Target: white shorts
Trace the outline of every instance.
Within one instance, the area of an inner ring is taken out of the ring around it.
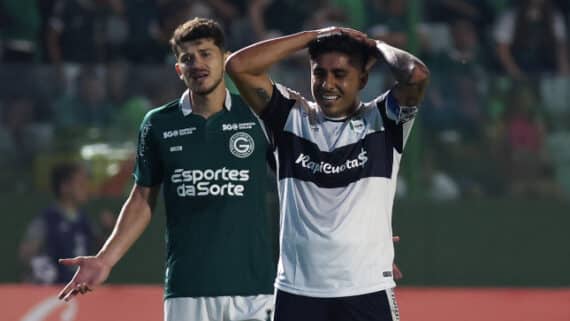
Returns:
[[[164,303],[164,321],[266,321],[271,321],[274,303],[274,295],[258,295],[256,296],[233,296],[205,297],[193,298],[189,297],[173,298],[166,299]]]

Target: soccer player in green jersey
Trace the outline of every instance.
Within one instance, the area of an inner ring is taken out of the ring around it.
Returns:
[[[266,153],[269,147],[265,132],[257,117],[239,96],[230,94],[224,83],[224,37],[220,26],[212,20],[196,18],[178,27],[170,41],[177,60],[176,72],[189,89],[180,98],[150,111],[141,123],[136,165],[134,172],[135,183],[125,203],[113,232],[97,255],[60,260],[62,264],[80,267],[73,278],[60,293],[59,298],[68,301],[78,294],[89,292],[106,280],[112,268],[138,238],[149,223],[159,189],[162,187],[166,211],[166,224],[165,321],[198,321],[265,320],[272,305],[273,284],[276,268],[271,217],[266,208],[265,196],[267,189]]]

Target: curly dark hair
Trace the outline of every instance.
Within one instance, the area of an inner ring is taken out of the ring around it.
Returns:
[[[217,47],[224,51],[224,45],[225,38],[223,30],[219,24],[214,20],[203,18],[195,18],[178,26],[174,32],[172,37],[169,42],[172,50],[176,57],[180,54],[179,49],[182,43],[199,39],[206,38],[212,39]]]

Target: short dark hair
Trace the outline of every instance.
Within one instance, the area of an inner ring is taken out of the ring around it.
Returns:
[[[308,47],[311,60],[315,60],[323,54],[331,52],[339,52],[347,55],[359,62],[361,62],[361,67],[363,71],[366,65],[366,64],[371,57],[377,55],[376,50],[357,40],[347,35],[341,34],[337,34],[315,39],[310,42]]]
[[[169,42],[172,50],[177,58],[179,54],[179,49],[182,43],[204,38],[209,38],[213,40],[216,46],[220,48],[223,52],[225,39],[224,33],[220,25],[214,20],[203,18],[195,18],[182,24],[176,28]]]
[[[80,164],[73,162],[64,162],[56,165],[52,168],[51,173],[51,181],[50,179],[52,191],[54,193],[55,197],[59,199],[62,195],[61,194],[61,186],[71,180],[76,173],[82,168]]]

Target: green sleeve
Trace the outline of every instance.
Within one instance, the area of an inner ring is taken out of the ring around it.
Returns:
[[[144,119],[140,127],[138,141],[135,167],[134,172],[135,182],[137,185],[149,187],[158,185],[162,182],[163,174],[162,165],[160,155],[160,151],[153,128],[152,113],[149,113]]]

